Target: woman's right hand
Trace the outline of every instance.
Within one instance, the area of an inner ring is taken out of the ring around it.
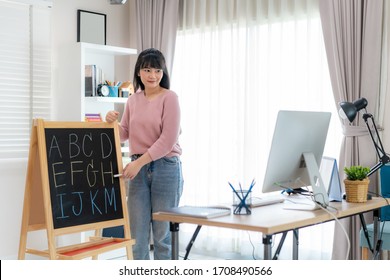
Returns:
[[[106,122],[111,123],[117,120],[119,116],[119,113],[120,112],[116,111],[112,110],[114,111],[109,111],[106,115],[105,120],[106,118]]]

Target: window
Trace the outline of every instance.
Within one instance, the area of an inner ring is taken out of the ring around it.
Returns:
[[[31,128],[33,118],[41,118],[50,119],[51,92],[50,87],[51,82],[50,21],[50,8],[13,2],[0,1],[0,89],[0,159],[26,158],[28,154]]]
[[[257,182],[253,190],[253,196],[261,195],[261,188],[278,109],[293,110],[328,111],[333,113],[324,155],[338,158],[341,135],[331,87],[318,8],[318,1],[312,0],[282,1],[202,1],[203,5],[197,5],[198,1],[182,0],[180,28],[177,33],[171,88],[179,95],[182,114],[180,142],[183,148],[183,171],[185,186],[181,204],[186,205],[211,205],[232,201],[232,196],[227,181],[248,187],[254,177]],[[217,251],[223,235],[226,239],[226,243],[233,251],[246,245],[240,244],[235,233],[227,232],[216,237],[219,242],[204,242],[206,247]],[[328,238],[323,247],[314,258],[330,257],[332,246],[332,238]],[[333,231],[327,234],[333,237]]]

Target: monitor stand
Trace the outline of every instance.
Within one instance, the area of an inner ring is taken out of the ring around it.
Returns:
[[[287,205],[284,206],[284,209],[305,210],[315,210],[321,208],[321,207],[326,208],[329,204],[329,197],[327,193],[317,164],[313,153],[306,152],[308,153],[302,153],[305,161],[306,167],[309,176],[311,187],[312,185],[313,199],[315,201],[310,201],[308,200],[303,203],[299,203]]]

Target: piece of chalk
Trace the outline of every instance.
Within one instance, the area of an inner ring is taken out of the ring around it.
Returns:
[[[114,177],[121,177],[123,175],[121,174],[115,174]]]

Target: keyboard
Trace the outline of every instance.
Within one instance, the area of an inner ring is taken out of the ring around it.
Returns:
[[[251,202],[251,207],[259,207],[272,204],[280,203],[284,202],[285,198],[280,196],[267,196],[263,197],[252,197]]]
[[[284,205],[283,209],[290,210],[298,210],[307,211],[311,211],[316,210],[321,208],[315,203],[309,204],[297,204],[289,203]]]
[[[319,209],[321,209],[317,203],[311,200],[307,197],[300,196],[294,197],[289,197],[287,201],[284,204],[283,209],[290,210],[302,210],[311,211]]]

